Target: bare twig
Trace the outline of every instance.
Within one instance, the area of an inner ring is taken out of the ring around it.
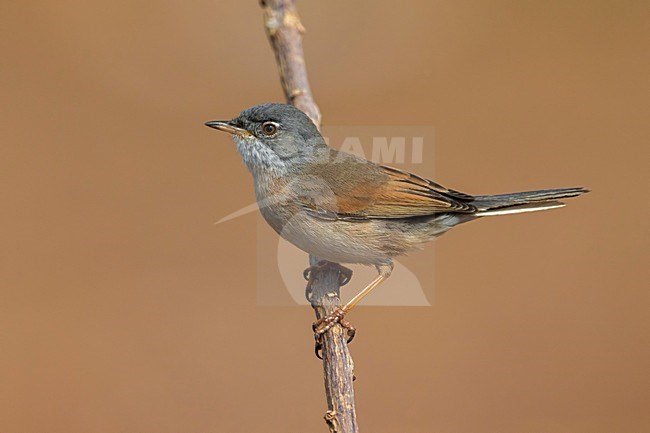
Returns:
[[[305,30],[300,21],[295,4],[295,0],[262,0],[261,5],[264,11],[265,28],[275,54],[282,85],[287,101],[305,112],[320,129],[321,114],[313,98],[308,81],[302,47],[302,35]],[[335,326],[322,336],[322,354],[328,410],[325,415],[325,420],[331,432],[346,433],[358,433],[354,403],[353,376],[353,362],[346,344],[346,334],[340,326]],[[318,319],[323,318],[341,306],[339,280],[339,272],[333,267],[324,267],[313,272],[311,276],[310,298]],[[311,255],[309,265],[315,265],[319,260]]]
[[[301,38],[305,30],[300,21],[295,4],[295,0],[262,0],[261,4],[264,10],[265,28],[274,51],[282,85],[287,101],[303,111],[309,116],[319,129],[321,125],[321,114],[312,96],[307,76]]]

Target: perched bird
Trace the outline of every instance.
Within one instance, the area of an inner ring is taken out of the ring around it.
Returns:
[[[290,105],[270,103],[246,109],[232,120],[206,122],[208,126],[231,134],[246,166],[253,176],[256,198],[263,217],[278,234],[302,250],[327,262],[375,265],[379,275],[343,307],[315,324],[315,332],[321,335],[337,323],[344,323],[343,318],[363,297],[391,275],[393,258],[419,248],[456,225],[488,216],[546,210],[565,206],[558,200],[577,196],[588,191],[582,187],[541,190],[489,196],[473,196],[450,189],[417,175],[371,162],[364,159],[329,147],[312,121],[300,110]]]

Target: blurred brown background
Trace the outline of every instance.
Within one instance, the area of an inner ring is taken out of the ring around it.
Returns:
[[[312,311],[307,307],[260,307],[255,296],[255,215],[214,226],[213,222],[253,201],[252,182],[229,138],[201,125],[206,120],[233,116],[246,106],[283,99],[272,54],[265,37],[257,1],[198,1],[193,2],[3,1],[0,5],[1,87],[0,284],[0,431],[4,433],[59,432],[119,432],[164,433],[325,431],[321,365],[312,354]],[[490,219],[457,228],[428,250],[402,260],[418,276],[434,305],[429,308],[360,307],[350,318],[361,331],[352,346],[358,376],[356,387],[360,427],[364,432],[650,432],[650,360],[648,190],[650,5],[645,1],[403,1],[300,1],[310,79],[326,123],[334,125],[434,125],[437,147],[416,170],[454,188],[482,194],[539,188],[584,185],[594,191],[558,211]]]

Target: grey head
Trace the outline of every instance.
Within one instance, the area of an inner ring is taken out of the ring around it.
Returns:
[[[291,105],[272,103],[267,103],[249,108],[241,112],[238,117],[227,121],[211,121],[206,123],[207,126],[232,134],[234,140],[245,164],[254,176],[261,174],[269,175],[283,175],[297,170],[305,164],[318,159],[320,155],[327,152],[328,148],[323,138],[316,127],[306,114]]]

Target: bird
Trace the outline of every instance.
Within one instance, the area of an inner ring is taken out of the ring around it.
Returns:
[[[361,300],[391,275],[395,258],[421,248],[427,243],[457,225],[485,217],[554,209],[566,205],[560,200],[578,196],[589,191],[582,187],[547,189],[496,195],[471,195],[447,188],[431,180],[412,173],[372,162],[358,156],[329,147],[318,128],[304,112],[289,104],[268,103],[245,109],[234,119],[205,122],[206,126],[231,134],[244,164],[252,175],[257,203],[263,218],[279,235],[300,249],[322,260],[318,266],[333,264],[359,264],[375,266],[378,276],[342,307],[314,323],[314,332],[320,336],[337,324],[353,329],[344,318]],[[345,275],[343,283],[350,279],[351,271],[341,266]]]

